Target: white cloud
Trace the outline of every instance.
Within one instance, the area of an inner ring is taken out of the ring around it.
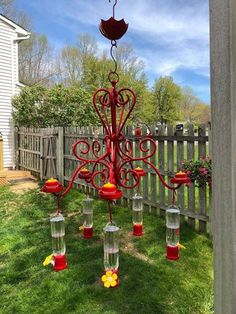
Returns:
[[[171,75],[179,69],[185,69],[191,71],[195,74],[202,75],[209,78],[209,25],[208,16],[209,14],[208,1],[204,0],[127,0],[120,0],[117,5],[116,14],[117,19],[124,18],[129,24],[129,30],[123,41],[131,41],[140,59],[144,60],[147,67],[147,71],[153,76],[166,75]],[[56,6],[53,4],[51,11],[52,19],[56,20],[58,24],[65,28],[76,36],[80,32],[95,32],[99,44],[100,52],[104,49],[109,49],[109,41],[104,40],[99,35],[97,27],[101,18],[108,19],[112,14],[112,9],[113,1],[103,0],[69,0],[59,0]],[[51,5],[48,0],[40,0],[40,7]],[[36,1],[31,3],[36,7]]]
[[[176,1],[171,0],[165,2],[152,0],[146,1],[140,0],[118,1],[117,12],[117,19],[124,17],[129,24],[129,29],[128,38],[138,36],[140,42],[133,42],[135,49],[141,58],[146,60],[147,69],[155,71],[157,75],[169,75],[179,68],[188,68],[209,77],[209,37],[208,6],[207,1],[199,1],[196,5],[196,1],[189,1],[184,4],[183,1],[179,1],[182,5],[177,6]],[[111,15],[112,9],[112,4],[103,0],[96,0],[96,6],[94,0],[81,1],[73,0],[70,5],[64,13],[64,17],[87,25],[96,26],[101,18],[107,18]],[[70,28],[78,27],[75,23],[71,23]],[[62,12],[59,5],[58,12]],[[145,44],[142,46],[142,37]]]

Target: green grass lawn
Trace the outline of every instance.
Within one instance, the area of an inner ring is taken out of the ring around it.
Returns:
[[[181,251],[181,259],[177,262],[170,262],[165,259],[165,222],[157,217],[145,213],[145,233],[143,237],[137,238],[131,236],[131,213],[129,209],[118,207],[114,208],[114,219],[121,228],[120,261],[120,286],[116,289],[107,289],[102,286],[99,279],[103,271],[103,228],[107,222],[108,217],[106,204],[100,200],[96,201],[94,214],[95,236],[93,240],[84,240],[79,229],[82,217],[81,212],[81,203],[84,196],[77,190],[73,190],[66,198],[63,205],[66,224],[66,234],[68,269],[57,273],[52,270],[51,266],[45,267],[41,264],[45,257],[51,253],[51,245],[49,215],[53,213],[54,201],[50,195],[45,195],[36,190],[18,194],[11,192],[8,187],[0,187],[0,282],[1,292],[0,313],[76,313],[81,314],[85,313],[160,314],[177,314],[213,313],[213,288],[212,245],[210,240],[204,235],[196,233],[186,226],[181,228],[181,241],[187,249]]]

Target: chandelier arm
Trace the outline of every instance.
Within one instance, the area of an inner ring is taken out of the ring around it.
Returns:
[[[139,147],[142,152],[147,152],[151,150],[149,149],[143,149],[143,147],[144,143],[148,141],[153,144],[153,151],[151,151],[149,155],[145,156],[132,158],[123,151],[120,145],[118,151],[120,151],[126,158],[130,158],[135,161],[145,161],[147,159],[151,158],[156,152],[156,144],[154,140],[149,137],[147,137],[140,141],[139,146]]]
[[[98,164],[102,165],[108,169],[106,170],[109,170],[109,166],[107,160],[106,162],[103,160],[97,160],[96,162],[95,160],[92,170],[92,175],[95,171],[96,173],[95,169]]]
[[[117,103],[120,105],[125,106],[130,100],[129,94],[128,96],[126,93],[126,97],[127,99],[123,101],[120,101],[119,98],[120,96],[120,99],[124,99],[123,98],[122,92],[130,92],[133,97],[131,107],[130,107],[128,112],[125,118],[124,119],[123,124],[122,122],[119,131],[121,132],[124,127],[136,104],[136,96],[134,92],[130,89],[123,88],[118,91]]]
[[[109,178],[109,170],[105,169],[97,171],[96,171],[92,174],[91,179],[91,183],[93,187],[97,190],[101,190],[102,187],[98,186],[94,181],[96,176],[99,175],[101,175],[103,179],[101,181],[102,183],[106,182],[104,181]],[[104,174],[105,171],[107,171],[107,175]]]
[[[93,155],[97,158],[99,158],[99,153],[101,150],[101,144],[99,140],[94,140],[92,144],[92,151]],[[97,144],[97,149],[96,147]]]
[[[161,174],[157,168],[150,162],[146,160],[144,160],[145,163],[149,165],[152,169],[154,169],[160,180],[164,186],[170,190],[174,191],[181,187],[182,185],[183,184],[178,184],[176,187],[172,186],[167,183],[166,182]]]
[[[102,106],[102,110],[105,122],[104,121],[104,125],[106,125],[106,128],[105,129],[107,130],[107,134],[111,137],[111,133],[112,134],[109,122],[107,116],[105,109],[105,106]]]
[[[117,130],[117,135],[121,133],[121,126],[124,113],[125,109],[125,106],[122,106],[122,108],[119,118],[119,122]]]
[[[78,159],[80,161],[90,163],[91,161],[91,163],[105,159],[109,154],[109,151],[107,150],[104,155],[103,155],[97,159],[96,160],[92,159],[87,159],[79,156],[77,152],[77,146],[82,143],[82,144],[86,144],[88,148],[87,149],[86,151],[80,153],[88,155],[87,154],[89,153],[90,149],[90,145],[87,141],[83,140],[80,140],[76,142],[73,147],[73,153],[77,160]]]
[[[100,120],[108,135],[111,135],[110,130],[108,128],[108,124],[107,126],[103,119],[103,118],[99,111],[98,106],[96,102],[96,98],[100,92],[104,92],[103,98],[109,95],[109,99],[110,99],[110,95],[109,90],[105,89],[106,88],[101,88],[96,91],[93,96],[93,105],[97,114],[98,115]],[[99,102],[102,107],[107,106],[109,105],[110,101],[106,103],[104,100],[103,102],[99,96]],[[106,117],[106,114],[105,115]]]
[[[138,174],[137,176],[137,174],[133,169],[129,169],[121,168],[119,172],[119,174],[121,174],[121,172],[124,172],[126,177],[125,179],[126,182],[130,180],[126,178],[130,174],[132,174],[133,179],[134,177],[135,183],[131,185],[127,185],[123,183],[120,177],[120,175],[119,175],[117,179],[118,181],[118,185],[124,188],[132,189],[136,187],[140,184],[140,178]]]
[[[85,162],[81,164],[80,164],[74,172],[67,188],[61,193],[59,197],[60,199],[66,195],[70,190],[72,187],[77,175],[81,169],[85,167],[89,162]]]
[[[123,150],[120,144],[122,144],[122,142],[120,142],[119,144],[118,142],[117,149],[118,153],[121,158],[124,159],[124,157],[129,158],[127,159],[131,159],[133,158],[124,151]],[[125,146],[125,150],[127,150],[126,147],[127,149],[126,145]],[[125,145],[126,143],[127,139],[124,143]],[[133,150],[132,148],[131,155],[133,151]]]

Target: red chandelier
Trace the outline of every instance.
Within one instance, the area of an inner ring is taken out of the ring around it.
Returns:
[[[105,134],[103,140],[94,139],[91,145],[86,139],[78,140],[73,146],[73,153],[79,164],[73,174],[68,187],[62,190],[61,182],[47,181],[43,187],[43,191],[53,193],[57,198],[57,214],[60,214],[60,201],[71,189],[75,180],[79,178],[92,185],[95,189],[99,191],[99,196],[108,201],[109,215],[109,224],[104,228],[105,236],[104,252],[111,243],[108,241],[114,241],[114,235],[120,229],[115,226],[112,220],[112,212],[111,205],[113,201],[122,198],[122,188],[129,189],[136,189],[138,194],[141,178],[146,175],[144,170],[136,165],[139,163],[143,163],[148,167],[154,170],[165,187],[172,191],[172,207],[174,206],[175,196],[175,192],[181,185],[189,182],[188,176],[184,173],[177,173],[175,177],[171,179],[171,184],[167,183],[163,178],[156,166],[150,161],[151,157],[155,155],[157,150],[157,145],[150,132],[141,138],[141,129],[137,127],[135,133],[138,143],[139,151],[143,153],[141,157],[133,157],[134,154],[132,142],[124,137],[124,128],[136,104],[136,94],[132,89],[126,88],[118,89],[119,76],[117,72],[117,63],[113,54],[113,50],[117,45],[117,41],[126,33],[128,26],[123,19],[119,21],[115,19],[115,12],[116,0],[113,9],[113,16],[106,21],[102,20],[99,27],[102,34],[111,41],[111,46],[110,53],[114,63],[114,70],[109,72],[108,79],[111,85],[109,89],[101,88],[96,91],[93,96],[93,105],[96,112],[104,129]],[[178,259],[178,249],[171,250],[167,248],[167,258],[174,259]],[[142,222],[138,225],[134,225],[133,234],[139,236],[143,234]],[[118,264],[107,268],[105,262],[105,269],[107,272],[111,271],[113,276],[118,274]],[[84,226],[84,238],[92,238],[92,230],[88,230],[92,224],[88,224],[88,227]],[[133,206],[138,206],[142,210],[142,197],[137,197],[137,193],[133,201]],[[88,199],[85,212],[91,213],[90,199]],[[106,278],[104,276],[103,280],[105,286]]]

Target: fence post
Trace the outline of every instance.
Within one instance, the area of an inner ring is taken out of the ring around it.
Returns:
[[[14,159],[15,157],[14,165],[16,170],[19,170],[19,136],[18,131],[19,131],[18,127],[15,127],[14,130],[14,146],[15,154]]]
[[[202,215],[206,216],[206,186],[204,186],[199,188],[199,213]],[[199,141],[198,152],[198,158],[205,157],[206,155],[206,142],[204,141]],[[200,219],[199,224],[199,231],[204,232],[206,232],[206,228],[207,226],[206,221],[201,221]],[[206,132],[205,125],[201,125],[199,128],[198,132],[198,136],[201,137],[206,135]]]
[[[57,141],[56,158],[57,172],[57,176],[59,180],[63,185],[64,183],[64,128],[62,127],[58,127],[58,136]]]
[[[211,42],[211,67],[212,123],[212,133],[213,183],[212,188],[213,196],[212,200],[213,214],[213,231],[214,265],[215,305],[214,309],[216,314],[234,314],[236,309],[236,300],[235,296],[236,286],[236,195],[235,191],[236,181],[236,125],[235,121],[236,117],[236,17],[236,2],[232,0],[210,0],[210,6]]]
[[[43,129],[40,129],[40,179],[43,180],[43,166],[44,162],[43,157],[44,159],[43,152],[44,154],[43,149],[43,136],[44,132]]]

